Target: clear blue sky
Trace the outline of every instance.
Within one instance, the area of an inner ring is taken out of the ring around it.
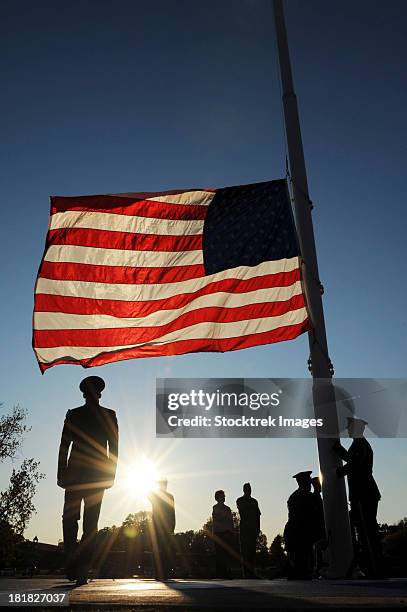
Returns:
[[[88,373],[100,374],[108,382],[103,404],[117,410],[121,434],[121,467],[145,453],[158,461],[160,471],[167,475],[178,505],[178,530],[200,527],[210,513],[214,489],[223,488],[233,509],[243,482],[250,480],[263,512],[263,529],[271,540],[286,522],[286,499],[293,488],[292,474],[302,469],[318,469],[316,447],[313,440],[154,440],[154,393],[156,376],[204,377],[219,376],[307,376],[307,338],[223,355],[209,354],[122,362],[87,371],[75,366],[57,366],[41,376],[31,348],[31,322],[35,276],[43,250],[49,211],[48,196],[161,190],[182,187],[212,187],[274,179],[285,175],[285,150],[270,0],[145,1],[67,0],[59,2],[3,1],[1,7],[2,138],[1,235],[1,335],[2,357],[0,398],[7,408],[18,402],[29,410],[32,429],[23,448],[24,454],[38,458],[47,477],[41,484],[35,500],[38,511],[26,534],[51,543],[61,537],[62,490],[56,487],[55,476],[59,438],[66,410],[82,403],[78,383]],[[321,276],[326,289],[324,301],[331,356],[338,376],[399,377],[406,376],[406,121],[407,95],[405,61],[407,4],[402,0],[339,2],[288,0],[286,17],[301,118]],[[392,522],[407,514],[404,480],[407,467],[407,441],[374,440],[375,473],[383,494],[378,518]],[[118,486],[106,494],[100,525],[120,524],[127,512],[142,507]],[[0,488],[5,486],[11,465],[1,466]]]

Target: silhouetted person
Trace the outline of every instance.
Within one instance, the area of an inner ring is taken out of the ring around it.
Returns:
[[[363,434],[367,423],[364,419],[348,417],[348,435],[354,440],[347,451],[338,441],[333,448],[346,463],[343,467],[337,469],[338,477],[347,476],[351,509],[350,516],[353,534],[357,534],[357,542],[354,541],[355,553],[360,552],[360,566],[366,570],[369,577],[380,576],[383,572],[383,563],[377,519],[378,502],[382,497],[372,474],[373,466],[373,449]]]
[[[229,506],[225,505],[225,494],[223,490],[218,490],[215,494],[215,499],[217,503],[213,506],[212,516],[213,522],[213,537],[215,546],[216,560],[216,578],[229,578],[231,574],[232,557],[234,553],[234,546],[235,542],[232,512]]]
[[[167,490],[167,480],[164,479],[158,482],[159,486],[158,491],[150,493],[149,498],[152,505],[152,541],[156,579],[167,581],[172,564],[173,540],[173,536],[175,528],[175,509],[174,498]]]
[[[100,377],[91,376],[82,380],[80,388],[85,399],[85,405],[68,411],[65,420],[59,450],[57,484],[66,490],[63,511],[63,533],[67,575],[70,580],[75,580],[79,583],[85,583],[92,558],[93,546],[98,527],[98,522],[104,491],[113,485],[116,471],[118,448],[118,427],[115,411],[100,406],[99,402],[105,383]],[[84,503],[83,518],[83,533],[80,546],[77,547],[78,524],[82,499]],[[71,451],[68,458],[70,445]]]
[[[246,578],[255,578],[256,545],[258,536],[260,532],[260,517],[261,513],[259,509],[257,500],[251,496],[251,484],[246,482],[243,486],[244,495],[236,500],[237,505],[240,517],[240,546],[242,561],[243,576]]]
[[[287,502],[288,510],[288,521],[285,527],[284,532],[285,547],[289,555],[289,566],[288,579],[311,579],[313,571],[313,552],[314,532],[315,510],[315,501],[313,493],[311,493],[311,471],[304,471],[293,476],[297,481],[298,485],[298,489],[292,493]]]
[[[323,564],[323,551],[326,547],[326,536],[323,503],[321,494],[322,490],[320,479],[317,475],[311,479],[313,490],[312,494],[314,498],[314,520],[313,527],[314,533],[313,537],[314,543],[314,567],[315,573],[318,577],[320,573],[319,571]]]

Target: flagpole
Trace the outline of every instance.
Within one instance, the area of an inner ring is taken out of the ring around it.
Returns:
[[[308,309],[313,329],[308,333],[310,350],[310,367],[313,379],[313,393],[314,409],[316,418],[323,418],[332,437],[317,437],[320,468],[322,476],[322,486],[325,522],[328,536],[329,564],[327,578],[340,578],[348,575],[352,567],[353,551],[344,479],[336,477],[336,468],[343,464],[331,447],[339,437],[339,430],[334,391],[331,381],[333,370],[329,357],[321,293],[322,287],[319,278],[310,202],[296,95],[294,89],[282,0],[273,0],[274,13],[282,89],[282,94],[290,171],[292,184],[296,225],[302,260],[301,266]],[[325,379],[324,383],[317,379]]]

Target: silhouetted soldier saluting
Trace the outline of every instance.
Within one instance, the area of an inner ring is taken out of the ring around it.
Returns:
[[[167,480],[164,479],[158,482],[159,488],[157,492],[153,492],[148,496],[152,505],[152,541],[156,579],[163,580],[167,580],[168,578],[172,560],[172,543],[175,526],[175,509],[174,498],[167,490]]]
[[[381,495],[372,473],[373,465],[373,450],[364,435],[365,426],[369,423],[362,419],[348,417],[348,435],[354,440],[347,451],[338,441],[333,448],[346,463],[343,467],[336,469],[339,477],[347,476],[351,509],[350,516],[353,534],[356,531],[361,557],[359,561],[370,577],[376,577],[383,573],[383,563],[380,540],[376,516],[379,502]],[[356,552],[358,547],[354,546]]]
[[[298,488],[289,498],[287,503],[288,509],[288,521],[285,527],[284,532],[285,547],[289,555],[289,566],[288,579],[311,579],[313,571],[313,553],[315,510],[315,501],[313,493],[311,493],[311,471],[305,471],[292,476],[297,480]]]
[[[259,509],[257,500],[251,496],[251,484],[246,482],[243,486],[244,495],[236,500],[237,505],[240,517],[240,541],[243,576],[246,578],[255,578],[255,568],[256,546],[257,539],[260,532],[260,517],[261,513]]]
[[[118,448],[118,429],[116,413],[112,410],[100,406],[99,402],[105,383],[101,377],[91,376],[82,380],[79,387],[85,399],[85,405],[67,411],[59,449],[57,482],[59,486],[65,489],[65,496],[63,512],[63,533],[67,575],[70,580],[77,580],[78,584],[85,584],[92,557],[94,540],[97,533],[101,505],[105,489],[113,485],[116,471]],[[79,548],[77,548],[78,525],[82,500],[84,501],[83,520],[83,534]],[[71,451],[68,459],[68,451],[72,443]]]
[[[314,518],[313,527],[314,533],[313,537],[314,545],[314,574],[318,577],[320,573],[319,571],[323,564],[323,551],[326,547],[326,535],[324,515],[323,504],[321,493],[321,482],[319,476],[316,476],[311,479],[313,490],[312,494],[314,498]]]

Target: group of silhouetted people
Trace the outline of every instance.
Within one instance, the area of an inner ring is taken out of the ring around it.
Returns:
[[[251,483],[245,483],[243,487],[244,495],[236,500],[240,518],[239,536],[240,544],[240,556],[237,550],[234,524],[231,508],[225,504],[225,494],[223,490],[216,491],[215,496],[216,503],[213,507],[212,516],[212,531],[216,556],[216,578],[231,578],[231,568],[235,562],[237,556],[241,561],[242,574],[246,578],[256,578],[255,571],[256,544],[260,530],[260,512],[257,500],[251,496]]]
[[[100,377],[90,376],[81,381],[80,386],[86,404],[67,412],[61,439],[58,461],[58,485],[65,489],[63,516],[63,532],[67,577],[79,585],[87,582],[88,571],[91,565],[104,491],[113,485],[116,473],[118,450],[118,426],[115,412],[100,405],[100,399],[106,383]],[[383,564],[376,515],[380,493],[372,474],[373,452],[363,433],[367,422],[361,419],[349,418],[348,432],[353,441],[348,451],[338,442],[332,447],[346,464],[337,470],[337,477],[347,476],[351,509],[350,513],[356,564],[368,576],[383,575]],[[320,574],[324,563],[324,552],[329,543],[326,532],[320,481],[318,477],[311,478],[311,470],[294,474],[298,487],[288,498],[288,521],[284,530],[285,549],[288,553],[289,564],[288,579],[309,579]],[[240,559],[243,577],[256,578],[256,546],[260,530],[260,510],[257,500],[252,497],[250,483],[244,483],[243,495],[236,500],[240,521],[238,544],[231,508],[225,504],[225,494],[223,490],[216,491],[212,514],[213,524],[211,536],[214,542],[216,557],[216,577],[229,578],[236,559]],[[151,534],[156,578],[166,581],[173,565],[173,536],[175,528],[175,511],[174,498],[167,490],[167,480],[161,480],[157,491],[151,493],[149,498],[152,506],[152,525]],[[77,543],[78,525],[82,501],[84,505],[83,516],[83,533],[81,541]]]
[[[336,474],[339,479],[347,475],[350,506],[349,515],[352,535],[354,554],[353,566],[349,568],[349,575],[361,575],[372,578],[386,576],[382,554],[377,516],[378,505],[381,495],[373,476],[373,450],[363,434],[368,421],[358,418],[348,417],[348,435],[354,440],[347,451],[338,441],[334,444],[333,449],[346,464],[338,468]],[[324,551],[328,545],[328,538],[326,533],[320,481],[318,477],[311,478],[311,471],[305,471],[292,476],[297,480],[298,488],[288,499],[288,520],[284,532],[285,547],[289,558],[288,579],[310,579],[323,573],[324,559]]]

